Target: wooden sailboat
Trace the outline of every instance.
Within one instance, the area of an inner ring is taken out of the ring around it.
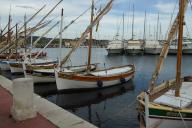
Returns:
[[[36,65],[45,64],[49,64],[53,63],[53,64],[57,63],[57,60],[47,59],[48,58],[44,59],[36,59],[44,52],[42,51],[38,51],[34,58],[30,52],[28,53],[26,52],[26,48],[24,54],[24,59],[22,59],[22,60],[9,63],[10,67],[12,73],[23,73],[23,67],[22,63],[24,62],[26,64]],[[61,0],[52,8],[51,9],[35,26],[36,27],[42,23],[50,14],[63,0]],[[24,26],[23,24],[25,31],[24,29],[24,33],[25,37],[23,42],[26,44],[26,40],[27,36],[31,35],[34,31],[31,31],[27,33],[27,26],[26,28],[27,23],[31,18],[28,20],[26,20],[26,16],[25,15]],[[55,24],[51,29],[56,26]],[[39,37],[37,40],[39,41]],[[21,31],[22,26],[20,29]],[[56,24],[58,24],[57,22]],[[26,55],[27,53],[28,55]],[[29,59],[28,57],[29,56]]]
[[[6,39],[10,41],[7,44],[5,40],[1,40],[0,53],[0,66],[1,70],[10,70],[9,62],[14,62],[18,60],[23,60],[24,56],[29,57],[29,55],[25,56],[27,55],[25,54],[20,51],[18,51],[18,47],[17,46],[23,42],[22,40],[24,39],[20,38],[21,39],[17,38],[25,32],[21,31],[21,30],[24,26],[24,25],[19,28],[19,30],[17,30],[18,28],[18,24],[11,28],[7,26],[10,26],[11,16],[9,13],[9,21],[7,25],[1,33],[8,27],[8,32],[6,32],[1,36],[3,36],[7,35]],[[44,6],[40,9],[25,22],[30,22],[45,6]],[[12,36],[13,35],[9,34],[12,29],[15,28],[16,26],[16,34]],[[28,28],[27,31],[33,31],[33,32],[41,28],[37,28],[33,27],[34,28]],[[45,57],[47,53],[43,52],[41,53],[40,53],[39,57]],[[30,54],[33,57],[37,55],[39,53],[35,52],[34,52]],[[42,24],[40,24],[36,27],[43,27]],[[11,52],[6,52],[9,51]]]
[[[55,82],[55,74],[54,69],[58,64],[58,63],[53,64],[53,63],[51,64],[39,64],[35,65],[31,64],[30,65],[28,64],[24,67],[26,68],[25,73],[24,72],[25,77],[30,78],[32,78],[34,83],[46,83]],[[87,65],[79,65],[77,66],[68,66],[63,68],[65,68],[70,71],[70,70],[74,72],[82,72],[86,71],[87,67]],[[60,44],[59,51],[61,57],[62,36],[62,32],[71,25],[71,23],[68,25],[63,29],[63,10],[62,8],[61,15],[61,22],[59,36],[60,34]],[[97,64],[91,64],[91,71],[95,70],[97,66]],[[59,64],[60,64],[60,58],[59,60]],[[77,17],[76,21],[78,19]],[[73,22],[75,21],[74,19]],[[83,13],[85,13],[84,11]]]
[[[90,71],[91,65],[91,55],[92,35],[92,29],[106,13],[110,10],[112,6],[113,0],[110,0],[109,2],[104,8],[98,15],[94,20],[93,17],[94,1],[92,0],[92,5],[91,22],[90,24],[80,38],[77,43],[68,54],[61,62],[61,63],[58,68],[55,69],[55,73],[57,88],[58,90],[75,89],[89,89],[107,87],[124,83],[131,79],[134,75],[135,69],[134,65],[129,65],[118,67],[113,67],[108,69],[96,71]],[[90,33],[89,40],[89,49],[88,60],[87,71],[83,73],[77,73],[70,70],[64,69],[66,68],[61,68],[61,64],[62,66],[68,59],[71,55],[80,45],[85,39],[86,38],[88,33]]]
[[[150,84],[149,90],[146,92],[142,92],[137,98],[138,102],[138,106],[139,118],[141,127],[143,126],[147,128],[188,128],[192,126],[192,84],[191,77],[189,77],[181,78],[181,70],[182,50],[183,28],[184,17],[184,13],[186,9],[188,2],[187,0],[180,0],[179,4],[179,12],[176,19],[175,20],[169,33],[168,38],[164,44],[159,60],[159,62],[153,75]],[[178,45],[177,64],[176,79],[167,81],[157,86],[155,86],[155,82],[160,71],[164,59],[168,52],[169,46],[175,35],[178,29],[179,32],[178,39]]]

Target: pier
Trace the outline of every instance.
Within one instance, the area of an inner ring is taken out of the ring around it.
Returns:
[[[31,127],[42,128],[95,128],[97,127],[93,125],[82,119],[63,109],[36,94],[33,94],[34,104],[35,108],[37,112],[37,116],[33,118],[21,121],[15,121],[12,117],[10,111],[12,105],[13,99],[13,82],[10,80],[2,76],[0,76],[0,107],[0,119],[1,117],[0,123],[0,127],[4,128],[8,127],[21,128]]]

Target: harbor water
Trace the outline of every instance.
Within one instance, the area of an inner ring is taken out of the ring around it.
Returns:
[[[103,48],[93,48],[92,53],[92,63],[98,63],[99,69],[106,68],[113,66],[118,66],[130,64],[135,64],[136,70],[134,78],[126,84],[103,89],[99,89],[87,91],[83,91],[77,90],[72,92],[68,91],[60,93],[57,93],[55,83],[49,84],[39,84],[35,85],[35,92],[41,95],[50,101],[84,119],[90,122],[99,127],[104,128],[138,128],[139,124],[137,118],[137,106],[136,97],[142,90],[147,90],[149,82],[159,57],[159,55],[137,55],[133,56],[127,55],[107,55],[107,51]],[[166,59],[164,65],[158,78],[157,83],[171,79],[175,79],[176,59],[176,55],[169,55]],[[73,65],[86,64],[87,60],[87,48],[79,48],[72,56],[68,64],[66,65]],[[192,65],[192,56],[188,55],[184,55],[182,63],[182,76],[191,75],[192,69],[190,68]],[[58,58],[58,48],[48,48],[46,50],[49,57],[54,59]],[[69,49],[63,48],[62,52],[63,56],[67,53]],[[15,76],[11,78],[20,77],[21,76]],[[11,77],[8,72],[7,76]]]

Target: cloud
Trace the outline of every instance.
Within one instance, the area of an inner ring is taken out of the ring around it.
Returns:
[[[178,8],[177,3],[179,2],[175,3],[177,2],[170,2],[166,3],[161,1],[157,3],[156,2],[155,6],[160,13],[172,13],[176,5],[176,10],[178,10]]]
[[[169,26],[171,14],[175,5],[175,0],[168,1],[168,0],[155,1],[149,0],[141,0],[137,1],[133,0],[115,0],[112,10],[101,20],[99,30],[100,31],[96,33],[94,30],[94,37],[102,39],[112,39],[117,32],[118,27],[120,26],[120,36],[122,33],[122,14],[125,13],[125,38],[127,39],[131,38],[132,24],[132,7],[131,7],[134,2],[135,6],[135,17],[134,30],[134,34],[136,38],[143,38],[144,22],[144,14],[147,9],[147,24],[146,29],[148,38],[151,34],[154,38],[154,34],[157,28],[157,13],[160,12],[160,21],[162,29],[162,35],[166,36],[165,35]],[[31,17],[39,8],[46,4],[46,8],[40,13],[38,15],[33,21],[28,24],[28,26],[32,26],[40,20],[59,0],[35,0],[31,1],[21,0],[0,0],[0,5],[1,5],[0,9],[1,23],[3,27],[7,24],[9,11],[11,6],[11,12],[13,21],[12,24],[19,22],[23,25],[23,18],[25,13],[27,14],[27,18]],[[40,31],[36,32],[35,35],[39,35],[54,24],[55,22],[60,20],[60,16],[61,8],[64,8],[64,25],[66,25],[77,17],[84,11],[89,8],[90,8],[91,0],[80,0],[82,1],[74,0],[64,0],[54,11],[46,20],[54,19],[53,23],[48,26]],[[68,28],[63,34],[65,38],[75,38],[80,36],[90,22],[90,10],[79,18],[80,19]],[[58,26],[48,34],[47,33],[47,37],[53,37],[57,34],[59,30],[59,26]],[[97,11],[100,6],[104,7],[108,0],[100,0],[96,5]],[[190,11],[187,15],[186,20],[188,23],[189,30],[191,33],[191,15],[189,15]],[[26,9],[21,7],[22,6],[29,6],[35,9],[30,8]],[[175,10],[178,12],[178,9]],[[175,14],[173,18],[174,20]]]

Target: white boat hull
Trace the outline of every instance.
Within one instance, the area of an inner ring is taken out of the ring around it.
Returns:
[[[125,52],[127,54],[134,54],[132,55],[137,54],[142,54],[143,53],[142,49],[126,49]]]
[[[177,49],[169,49],[168,55],[169,54],[177,54]]]
[[[151,127],[160,128],[185,128],[184,122],[180,119],[181,120],[168,119],[154,118],[149,118],[149,124]],[[192,120],[187,121],[186,119],[185,122],[185,123],[188,128],[190,128],[192,125]]]
[[[34,83],[54,83],[56,81],[54,76],[49,76],[51,77],[47,76],[40,76],[36,75],[26,74],[25,77],[28,78],[32,78]]]
[[[122,54],[123,53],[123,49],[106,49],[109,55],[110,54]]]
[[[78,81],[71,80],[67,79],[59,78],[57,74],[57,72],[55,75],[57,87],[58,90],[73,89],[87,89],[94,88],[98,88],[97,82],[96,81],[94,82]],[[108,81],[103,81],[103,86],[101,87],[108,87],[114,85],[120,84],[121,83],[119,79],[118,80]],[[126,78],[126,81],[130,80],[133,77],[131,76],[130,76]]]
[[[183,49],[182,53],[183,51],[183,54],[192,54],[192,49]]]
[[[10,69],[12,74],[21,73],[23,73],[24,72],[23,68],[18,67],[14,67],[10,65]]]
[[[162,53],[161,52],[161,48],[145,48],[145,51],[144,49],[145,54],[154,54],[154,55]]]
[[[89,89],[98,88],[109,87],[114,85],[118,85],[124,83],[125,83],[129,80],[134,76],[135,68],[132,64],[131,66],[126,66],[117,68],[113,68],[109,69],[106,71],[104,70],[100,71],[92,72],[88,75],[82,74],[73,74],[74,72],[70,70],[65,70],[65,72],[60,72],[59,69],[55,69],[55,75],[57,88],[58,90],[77,89]]]
[[[10,67],[7,61],[0,61],[0,69],[3,70],[10,70]]]

